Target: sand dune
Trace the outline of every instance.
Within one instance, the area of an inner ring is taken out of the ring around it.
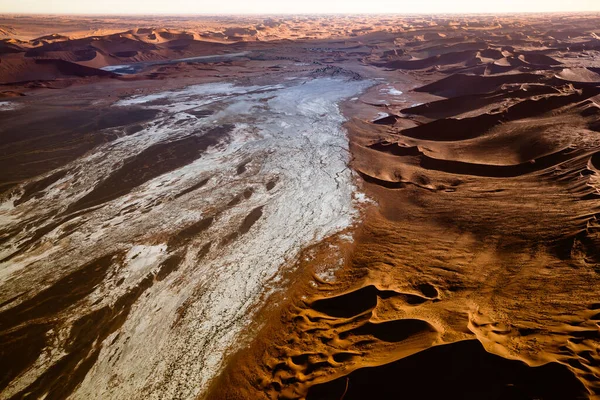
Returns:
[[[26,59],[22,60],[7,60],[0,65],[0,83],[15,83],[37,81],[51,81],[67,77],[75,77],[79,78],[86,77],[114,77],[115,75],[109,72],[89,67],[60,59]]]
[[[41,37],[28,41],[14,41],[10,39],[0,41],[0,55],[8,56],[0,66],[0,83],[16,83],[34,80],[46,81],[83,75],[71,73],[78,67],[72,65],[70,70],[65,70],[64,61],[82,66],[78,69],[88,71],[86,76],[94,75],[103,76],[103,71],[90,72],[92,68],[97,69],[108,66],[161,60],[178,59],[195,56],[212,55],[227,53],[233,50],[225,43],[216,43],[193,33],[177,30],[141,28],[115,34],[71,39],[65,36],[55,34]],[[63,67],[52,74],[33,65],[52,60]]]
[[[598,196],[598,101],[600,90],[590,59],[578,65],[562,52],[566,40],[585,41],[586,34],[569,26],[569,34],[542,35],[533,27],[503,37],[490,30],[451,40],[455,36],[441,28],[438,35],[414,35],[398,40],[405,53],[374,53],[363,60],[396,80],[393,86],[406,93],[399,98],[381,97],[386,91],[377,86],[361,96],[362,105],[349,102],[346,107],[354,168],[362,179],[364,191],[378,204],[365,209],[363,224],[355,230],[352,244],[335,237],[311,250],[297,268],[303,271],[287,296],[278,321],[268,322],[249,348],[237,354],[209,397],[221,400],[236,392],[243,398],[327,399],[396,398],[596,398],[600,390],[597,350],[598,343],[596,259]],[[328,280],[320,278],[334,246],[344,265]],[[379,117],[367,118],[363,104],[368,104]],[[397,70],[415,80],[402,79]]]

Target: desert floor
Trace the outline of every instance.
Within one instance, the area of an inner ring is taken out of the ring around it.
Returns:
[[[0,16],[0,399],[363,399],[367,398],[556,399],[600,399],[600,143],[600,14],[531,14],[491,16],[276,16],[202,17]]]

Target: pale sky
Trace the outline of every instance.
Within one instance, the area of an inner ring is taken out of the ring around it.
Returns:
[[[131,14],[234,14],[263,13],[267,14],[288,13],[446,13],[450,12],[463,13],[539,12],[580,11],[600,11],[600,0],[0,0],[0,13],[60,13]]]

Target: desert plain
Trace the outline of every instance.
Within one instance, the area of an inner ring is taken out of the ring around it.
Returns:
[[[94,399],[600,399],[600,13],[484,15],[109,16],[1,15],[0,23],[0,399]]]

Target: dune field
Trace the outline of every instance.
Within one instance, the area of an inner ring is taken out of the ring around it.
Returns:
[[[394,399],[600,399],[600,69],[600,14],[442,15],[171,17],[0,16],[0,365],[0,399]]]

